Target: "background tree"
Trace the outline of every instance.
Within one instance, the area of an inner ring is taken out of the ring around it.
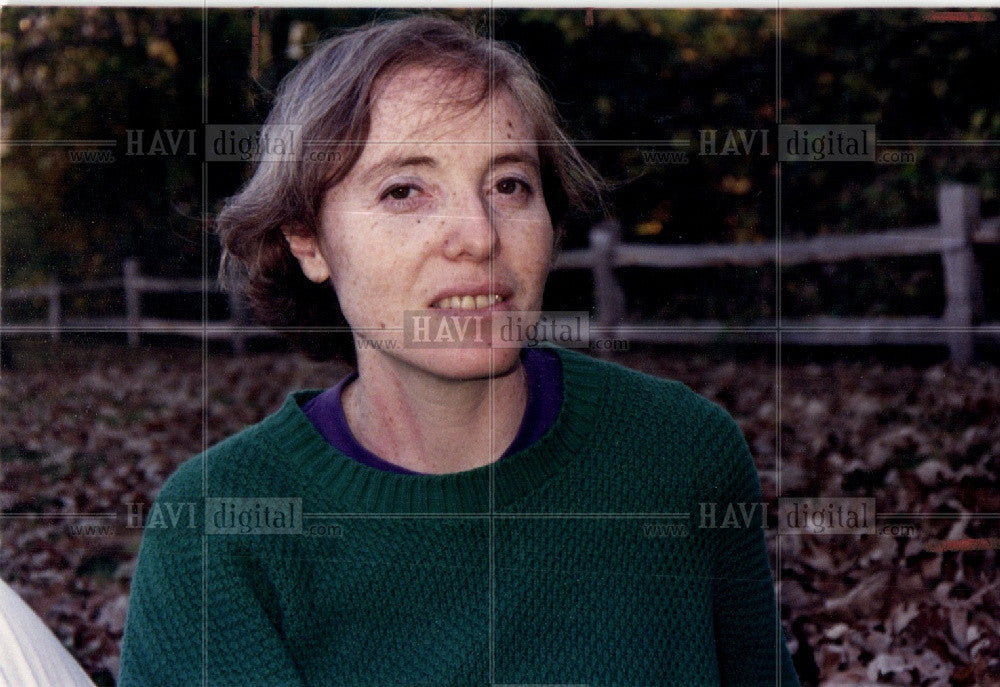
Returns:
[[[629,240],[652,243],[774,240],[780,199],[783,238],[875,230],[934,221],[936,184],[953,178],[980,185],[986,215],[998,212],[997,148],[968,142],[1000,137],[1000,103],[989,86],[1000,52],[996,22],[940,22],[931,10],[783,11],[779,19],[775,12],[742,10],[536,10],[447,10],[443,12],[516,45],[536,66],[585,154],[614,182],[613,205]],[[1,17],[5,140],[109,139],[114,141],[114,164],[74,164],[65,147],[8,145],[3,155],[3,281],[12,284],[117,274],[122,256],[139,255],[145,271],[193,275],[214,271],[218,248],[202,233],[219,203],[241,185],[247,172],[241,163],[202,163],[202,124],[261,123],[280,78],[309,54],[316,40],[368,21],[406,14],[395,10],[260,9],[256,54],[252,50],[255,10],[7,8]],[[940,305],[940,268],[932,258],[788,270],[784,274],[786,314],[934,312]],[[703,273],[632,272],[631,308],[647,316],[751,319],[771,316],[776,299],[773,269]],[[913,162],[894,166],[865,163],[783,163],[777,197],[776,123],[873,124],[882,140],[912,141]],[[127,130],[197,130],[199,155],[127,155]],[[770,151],[733,156],[699,155],[699,137],[704,130],[768,130]],[[584,307],[590,295],[586,276],[569,274],[554,281],[555,296],[563,304]],[[687,165],[664,164],[649,153],[671,149],[648,141],[689,140]],[[586,225],[571,227],[567,247],[586,242]],[[922,145],[920,141],[952,141],[954,145]]]

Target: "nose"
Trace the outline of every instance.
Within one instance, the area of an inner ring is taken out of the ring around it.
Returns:
[[[497,229],[499,218],[480,192],[476,191],[456,195],[445,220],[448,225],[448,230],[445,237],[444,250],[446,257],[452,260],[467,259],[477,261],[489,260],[499,249],[499,235]]]

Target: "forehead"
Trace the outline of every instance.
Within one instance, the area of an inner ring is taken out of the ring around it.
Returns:
[[[438,68],[412,66],[403,68],[383,78],[377,83],[373,93],[373,102],[368,143],[444,142],[449,141],[490,144],[501,141],[529,142],[535,138],[531,124],[517,106],[514,97],[503,87],[485,91],[479,75],[461,75]]]

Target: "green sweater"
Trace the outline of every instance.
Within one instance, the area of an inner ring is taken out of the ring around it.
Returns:
[[[149,513],[132,587],[122,655],[120,686],[379,685],[785,685],[798,685],[776,616],[775,597],[759,515],[750,527],[703,527],[705,503],[715,504],[717,525],[733,523],[721,517],[727,505],[760,503],[760,486],[747,446],[736,424],[723,410],[683,386],[557,348],[563,370],[565,399],[554,427],[536,444],[493,465],[449,475],[399,475],[364,466],[331,448],[299,409],[316,391],[293,393],[279,411],[182,465],[167,482]]]

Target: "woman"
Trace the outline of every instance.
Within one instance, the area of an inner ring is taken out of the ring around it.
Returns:
[[[495,325],[505,317],[539,310],[560,227],[570,212],[595,201],[600,184],[557,126],[554,111],[528,65],[511,50],[446,20],[417,16],[367,27],[325,43],[283,83],[267,123],[301,128],[302,160],[267,160],[218,217],[228,279],[238,276],[262,321],[289,330],[312,355],[330,355],[346,322],[358,371],[328,391],[295,392],[275,414],[181,466],[157,498],[162,510],[197,502],[197,526],[147,526],[133,585],[123,650],[121,685],[403,685],[584,684],[590,685],[797,684],[778,624],[762,529],[696,529],[700,505],[760,502],[759,485],[745,441],[726,412],[683,387],[562,349],[471,345],[419,346],[404,336],[414,312]],[[662,521],[688,524],[687,536],[658,536]]]

